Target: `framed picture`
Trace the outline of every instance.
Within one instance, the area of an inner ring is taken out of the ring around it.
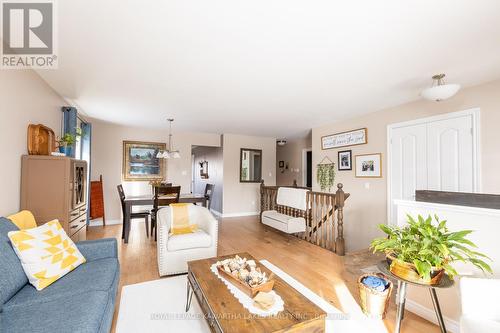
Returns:
[[[341,171],[348,170],[352,170],[352,152],[351,150],[347,150],[345,151],[339,151],[338,154],[338,170]]]
[[[381,153],[373,153],[375,154],[355,155],[355,176],[362,178],[378,178],[382,177],[382,168]]]
[[[322,149],[324,150],[356,145],[367,144],[367,128],[361,128],[354,130],[348,131],[325,136],[321,137]]]
[[[279,168],[284,168],[285,167],[284,162],[285,161],[279,161]]]
[[[199,162],[200,168],[200,175],[201,179],[207,179],[209,178],[208,169],[208,161],[204,160],[206,161]]]
[[[122,178],[126,181],[143,181],[162,180],[165,176],[165,168],[163,160],[156,157],[158,152],[167,148],[165,143],[146,142],[128,141],[123,141],[123,157]]]

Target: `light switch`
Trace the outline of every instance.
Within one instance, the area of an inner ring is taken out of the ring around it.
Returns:
[[[184,170],[180,173],[184,176],[188,175],[187,174],[187,171]]]
[[[272,172],[269,172],[269,177],[272,177]]]
[[[367,181],[364,185],[365,189],[370,189],[370,183],[368,182]]]

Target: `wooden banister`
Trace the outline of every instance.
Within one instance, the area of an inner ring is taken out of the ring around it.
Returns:
[[[306,198],[306,210],[300,210],[285,206],[278,205],[276,201],[277,193],[280,186],[267,186],[261,181],[260,189],[261,201],[261,218],[263,211],[270,210],[275,210],[280,213],[296,217],[303,217],[306,221],[306,231],[295,235],[298,237],[314,244],[335,252],[340,255],[345,255],[345,242],[343,232],[344,220],[344,216],[343,212],[346,199],[349,197],[349,193],[344,193],[342,183],[338,183],[336,193],[327,193],[323,192],[309,191]],[[300,188],[295,185],[284,187]]]

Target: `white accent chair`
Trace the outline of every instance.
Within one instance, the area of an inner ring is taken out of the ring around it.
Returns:
[[[500,295],[500,279],[494,279],[474,278],[464,277],[460,280],[462,315],[460,319],[460,333],[496,333],[500,332],[500,308],[498,305],[498,299]]]
[[[158,211],[158,239],[157,246],[159,274],[161,276],[186,273],[188,269],[187,264],[188,261],[216,257],[217,253],[218,237],[218,222],[207,208],[190,204],[189,209],[189,215],[192,222],[198,224],[198,230],[193,233],[178,235],[169,235],[171,224],[171,208],[167,207],[163,208]]]
[[[262,223],[288,234],[304,232],[306,231],[306,220],[302,217],[295,217],[281,213],[275,210],[262,211],[262,218],[261,216]],[[307,208],[307,196],[308,190],[295,188],[279,187],[276,199],[277,205],[285,206],[305,211]]]

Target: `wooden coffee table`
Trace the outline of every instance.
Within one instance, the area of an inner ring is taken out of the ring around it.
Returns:
[[[304,296],[290,286],[275,274],[274,290],[284,300],[284,310],[275,316],[265,317],[260,317],[252,314],[242,306],[239,302],[230,292],[227,287],[209,268],[218,261],[235,256],[236,254],[227,256],[193,261],[188,262],[188,274],[186,312],[189,309],[193,293],[194,292],[212,332],[222,333],[239,332],[324,332],[326,313]],[[238,253],[239,257],[255,260],[249,253]],[[256,260],[259,267],[268,274],[272,272]]]

